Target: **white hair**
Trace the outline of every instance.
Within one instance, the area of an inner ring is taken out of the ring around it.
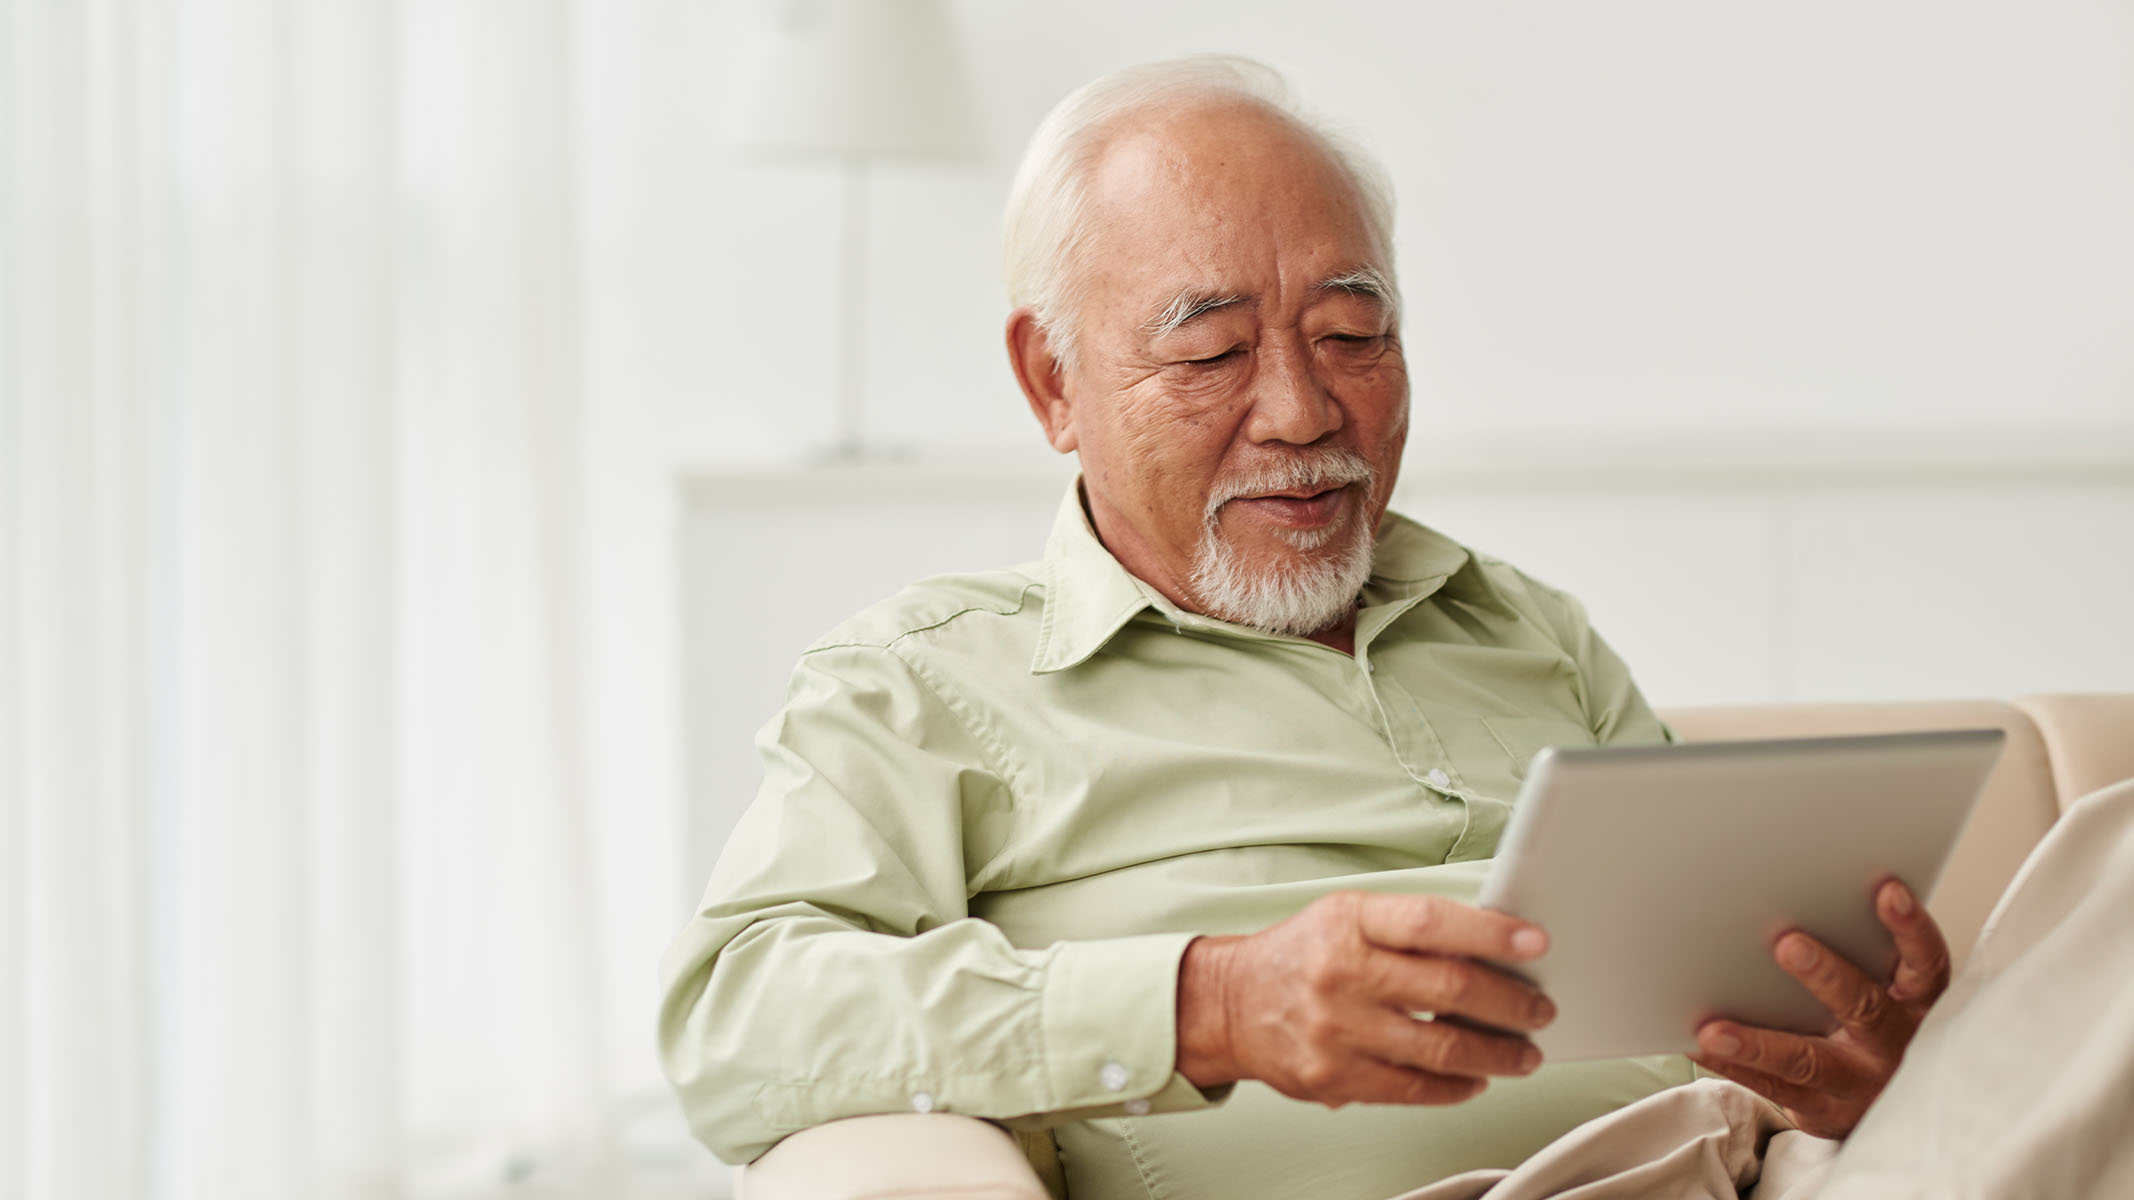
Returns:
[[[1379,478],[1367,460],[1349,450],[1325,446],[1218,482],[1207,503],[1191,576],[1192,595],[1202,612],[1240,625],[1303,638],[1337,625],[1349,614],[1371,573],[1376,535],[1368,516],[1376,507]],[[1276,530],[1278,539],[1300,553],[1296,562],[1249,566],[1220,529],[1220,513],[1229,499],[1292,490],[1313,491],[1352,485],[1364,487],[1363,501],[1352,505],[1346,525],[1307,531]]]
[[[1003,276],[1011,306],[1030,308],[1062,366],[1075,366],[1084,283],[1076,261],[1085,236],[1088,175],[1100,159],[1112,127],[1141,111],[1182,102],[1235,100],[1258,105],[1283,118],[1321,146],[1355,188],[1380,255],[1389,291],[1394,207],[1391,179],[1376,158],[1357,141],[1295,103],[1280,72],[1253,59],[1226,55],[1200,55],[1129,67],[1092,81],[1061,100],[1041,122],[1024,155],[1011,188],[1003,226]]]

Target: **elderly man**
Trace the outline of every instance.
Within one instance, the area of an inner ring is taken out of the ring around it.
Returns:
[[[1287,1195],[1372,1200],[1467,1168],[1512,1165],[1576,1124],[1693,1076],[1681,1057],[1545,1066],[1524,1035],[1552,1019],[1546,996],[1473,960],[1531,958],[1546,947],[1545,931],[1470,905],[1528,761],[1542,745],[1658,741],[1668,734],[1572,598],[1387,510],[1409,423],[1387,183],[1360,151],[1291,111],[1273,74],[1248,62],[1200,59],[1126,71],[1069,96],[1035,135],[1007,211],[1008,357],[1049,443],[1081,466],[1039,564],[925,581],[849,620],[802,656],[785,707],[760,736],[765,780],[665,966],[664,1058],[697,1133],[729,1162],[750,1161],[787,1133],[843,1116],[902,1110],[961,1112],[1053,1135],[1073,1196]],[[1812,1040],[1716,1022],[1701,1033],[1705,1064],[1772,1095],[1810,1129],[1842,1133],[1884,1083],[1948,968],[1939,933],[1902,885],[1878,896],[1905,963],[1887,988],[1798,934],[1780,943],[1780,959],[1845,1019],[1834,1037]]]

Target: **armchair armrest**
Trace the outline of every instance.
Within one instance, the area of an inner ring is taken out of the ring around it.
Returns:
[[[835,1121],[790,1135],[740,1173],[739,1200],[918,1200],[925,1197],[952,1197],[956,1200],[1049,1200],[1046,1189],[1010,1134],[977,1118],[958,1115],[905,1113],[864,1116]]]

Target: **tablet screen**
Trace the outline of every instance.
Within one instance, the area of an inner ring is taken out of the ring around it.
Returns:
[[[1546,750],[1535,759],[1484,887],[1480,903],[1542,924],[1552,944],[1543,958],[1504,969],[1537,982],[1557,1004],[1559,1017],[1533,1039],[1549,1059],[1560,1061],[1694,1050],[1694,1030],[1721,1015],[1756,1026],[1814,1033],[1829,1029],[1830,1013],[1771,959],[1771,946],[1786,929],[1804,929],[1875,977],[1887,979],[1895,964],[1895,945],[1872,911],[1872,893],[1885,878],[1898,877],[1922,897],[1930,894],[2001,747],[2002,731],[1983,729],[1853,737]]]

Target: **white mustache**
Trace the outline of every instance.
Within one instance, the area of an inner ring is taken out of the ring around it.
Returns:
[[[1205,516],[1212,523],[1222,505],[1234,499],[1277,492],[1300,491],[1321,492],[1358,483],[1369,485],[1375,482],[1375,472],[1369,463],[1353,451],[1338,448],[1310,452],[1229,478],[1219,480],[1210,495]]]

